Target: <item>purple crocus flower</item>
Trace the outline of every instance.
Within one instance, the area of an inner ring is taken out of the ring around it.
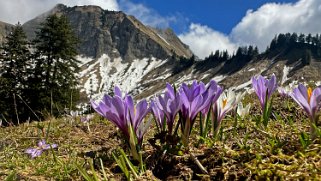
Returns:
[[[162,113],[158,113],[159,119],[163,119],[165,114],[166,118],[166,122],[168,127],[168,131],[170,135],[172,132],[174,122],[176,115],[180,109],[181,105],[181,103],[179,93],[175,93],[174,89],[168,82],[166,85],[166,90],[163,96],[158,96],[155,100],[155,104],[152,108],[155,116],[155,112],[154,109],[156,109],[156,106]]]
[[[92,106],[97,113],[98,113],[116,125],[122,132],[127,138],[129,140],[130,136],[128,130],[131,124],[138,139],[138,142],[141,143],[143,135],[140,129],[142,129],[143,119],[149,112],[148,104],[146,100],[143,100],[137,103],[135,108],[134,102],[131,96],[127,95],[123,96],[119,88],[116,86],[114,90],[114,96],[105,95],[102,100],[98,103],[91,101]]]
[[[84,123],[88,123],[92,118],[93,120],[94,115],[90,114],[89,115],[83,116],[80,118],[80,121]]]
[[[201,110],[203,114],[206,114],[209,110],[211,104],[216,101],[221,94],[223,90],[213,79],[208,85],[206,88],[204,84],[205,83],[201,82],[198,84],[195,80],[189,88],[184,82],[180,90],[180,95],[182,103],[182,114],[184,119],[192,121]]]
[[[203,97],[205,101],[204,102],[204,106],[202,110],[201,111],[204,117],[207,115],[210,109],[211,105],[215,103],[221,95],[223,92],[223,88],[218,85],[214,80],[211,80],[207,86],[207,88],[205,88],[205,93],[204,91]]]
[[[41,155],[43,151],[47,150],[51,148],[56,148],[57,146],[57,144],[51,144],[53,145],[47,144],[46,144],[45,140],[40,140],[38,143],[37,147],[35,148],[29,148],[25,150],[25,153],[30,154],[32,158],[33,158],[37,157]]]
[[[201,112],[202,112],[203,115],[206,115],[212,103],[216,102],[218,98],[222,92],[222,88],[218,86],[214,80],[209,83],[207,87],[205,87],[204,83],[200,82],[199,85],[195,80],[190,87],[183,83],[180,89],[180,96],[182,103],[181,109],[182,115],[181,122],[182,120],[182,141],[184,146],[188,146],[188,142],[190,132],[195,120],[196,115]]]
[[[321,88],[316,88],[312,91],[311,87],[307,88],[301,84],[299,84],[297,88],[294,89],[292,93],[290,93],[290,95],[305,111],[308,115],[310,120],[314,123],[316,120],[316,113],[320,107],[321,101]]]
[[[137,103],[136,108],[133,101],[133,100],[131,96],[127,96],[126,95],[124,104],[126,109],[127,106],[127,110],[125,109],[126,113],[126,117],[127,121],[131,121],[130,122],[133,127],[135,132],[138,139],[138,143],[141,144],[143,137],[143,133],[144,135],[147,130],[146,125],[150,126],[149,125],[150,120],[145,124],[143,121],[143,120],[150,111],[150,108],[148,108],[148,104],[146,100],[144,99]]]
[[[150,107],[154,116],[154,118],[156,121],[156,123],[159,128],[163,128],[164,126],[164,114],[163,110],[161,110],[158,106],[156,102],[158,100],[151,100],[150,105]]]
[[[264,78],[264,77],[260,75],[257,77],[252,77],[252,84],[255,91],[259,99],[262,109],[263,110],[265,110],[266,98],[269,99],[270,99],[271,96],[276,89],[277,88],[277,84],[275,75],[273,74],[270,80]]]

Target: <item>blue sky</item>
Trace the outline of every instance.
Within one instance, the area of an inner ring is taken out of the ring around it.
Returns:
[[[19,21],[23,23],[48,10],[58,3],[62,3],[69,6],[82,5],[98,5],[104,9],[121,11],[134,16],[145,24],[154,27],[159,27],[164,28],[169,27],[173,29],[181,40],[190,47],[190,48],[198,57],[203,58],[216,50],[227,50],[231,53],[235,52],[238,46],[250,45],[257,45],[260,51],[264,51],[271,41],[274,36],[280,33],[294,32],[301,33],[321,33],[321,0],[197,0],[93,0],[10,0],[4,1],[0,1],[0,20],[14,24]]]
[[[236,26],[246,14],[249,9],[255,10],[263,5],[263,4],[275,2],[276,3],[293,3],[298,1],[296,0],[132,0],[133,3],[138,4],[142,4],[145,6],[155,10],[163,17],[173,16],[177,16],[181,18],[180,20],[179,22],[171,22],[170,25],[178,34],[183,32],[187,30],[190,22],[196,22],[200,24],[206,25],[212,28],[225,34],[229,34],[234,26]],[[183,16],[186,20],[182,19]]]

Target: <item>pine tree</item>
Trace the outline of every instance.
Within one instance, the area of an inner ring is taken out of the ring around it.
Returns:
[[[305,35],[301,33],[298,38],[298,41],[301,43],[305,43]]]
[[[311,44],[312,42],[312,36],[310,32],[306,37],[306,39],[305,39],[308,44]]]
[[[29,60],[30,56],[30,52],[28,48],[28,43],[26,35],[20,23],[19,23],[13,27],[11,32],[6,38],[4,46],[2,47],[3,55],[1,61],[1,88],[2,90],[0,94],[2,99],[5,103],[1,108],[1,113],[5,112],[6,119],[7,119],[15,123],[19,122],[19,118],[26,118],[21,116],[25,114],[25,107],[22,102],[20,98],[25,98],[25,91],[28,85],[27,83],[27,79],[29,75],[30,66],[30,62]]]
[[[277,37],[275,36],[272,40],[270,44],[269,50],[273,50],[276,49],[277,45]]]
[[[77,64],[79,62],[74,58],[77,54],[77,47],[78,41],[68,21],[67,17],[63,16],[51,15],[46,20],[40,27],[36,33],[36,37],[34,41],[36,50],[36,65],[34,74],[35,74],[33,82],[35,83],[34,87],[38,87],[39,95],[40,98],[34,106],[38,109],[44,109],[55,114],[67,107],[72,109],[72,106],[76,100],[76,96],[80,93],[76,90],[77,84],[76,73],[78,72],[79,68]],[[40,86],[37,80],[41,79]]]

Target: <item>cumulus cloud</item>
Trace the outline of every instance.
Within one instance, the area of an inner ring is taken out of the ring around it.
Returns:
[[[295,3],[267,3],[263,5],[256,10],[248,10],[246,14],[238,24],[234,27],[229,35],[226,35],[216,31],[206,26],[197,24],[191,24],[189,30],[179,36],[184,43],[190,46],[192,51],[201,58],[209,55],[213,51],[218,50],[223,50],[227,49],[231,52],[235,50],[238,45],[257,45],[260,51],[264,51],[270,43],[274,36],[280,33],[297,32],[297,33],[314,34],[321,32],[321,25],[320,21],[321,13],[321,0],[301,0]]]
[[[8,23],[15,24],[19,21],[19,22],[23,23],[53,8],[56,4],[61,3],[69,6],[82,5],[96,5],[100,6],[104,9],[115,10],[120,10],[118,5],[117,0],[6,0],[0,2],[0,20]]]
[[[177,15],[167,16],[161,16],[157,11],[142,4],[138,3],[132,3],[131,1],[127,0],[120,0],[119,7],[125,12],[130,15],[133,15],[143,23],[150,26],[155,27],[162,28],[166,28],[170,27],[170,24],[178,21],[178,18],[182,18],[181,17]]]
[[[192,23],[189,28],[189,31],[180,35],[179,34],[179,38],[186,44],[189,45],[190,48],[193,52],[195,54],[200,58],[202,58],[202,59],[207,56],[212,52],[216,50],[227,50],[231,53],[236,50],[236,45],[230,41],[229,37],[223,34],[208,27],[208,26]]]
[[[301,0],[295,3],[280,4],[274,3],[268,3],[260,7],[258,10],[254,11],[251,10],[247,12],[246,16],[241,20],[241,22],[234,27],[230,36],[233,41],[240,44],[254,44],[258,46],[261,51],[265,50],[268,45],[276,34],[283,33],[292,32],[303,33],[310,33],[314,34],[316,33],[320,33],[321,29],[320,17],[321,17],[321,0]]]

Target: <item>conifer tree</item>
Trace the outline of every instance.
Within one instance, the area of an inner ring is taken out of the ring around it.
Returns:
[[[78,61],[74,58],[77,54],[77,47],[78,41],[69,23],[68,19],[64,16],[50,15],[40,27],[36,33],[36,37],[34,41],[36,50],[36,63],[34,80],[32,81],[34,84],[34,88],[38,87],[39,95],[38,93],[39,99],[34,106],[38,109],[44,109],[51,113],[57,114],[65,108],[72,108],[73,104],[77,99],[78,91],[76,91],[77,85],[76,73],[78,72]]]
[[[21,97],[25,97],[25,90],[27,87],[27,79],[29,74],[30,66],[30,62],[29,60],[30,56],[30,52],[28,48],[28,43],[26,35],[20,23],[19,23],[13,27],[11,32],[6,38],[4,46],[2,48],[3,54],[1,60],[1,90],[0,94],[1,98],[5,103],[4,105],[1,105],[1,111],[7,119],[15,123],[19,122],[19,117],[26,112],[24,110],[25,107],[21,101]],[[24,116],[20,118],[25,118]]]

